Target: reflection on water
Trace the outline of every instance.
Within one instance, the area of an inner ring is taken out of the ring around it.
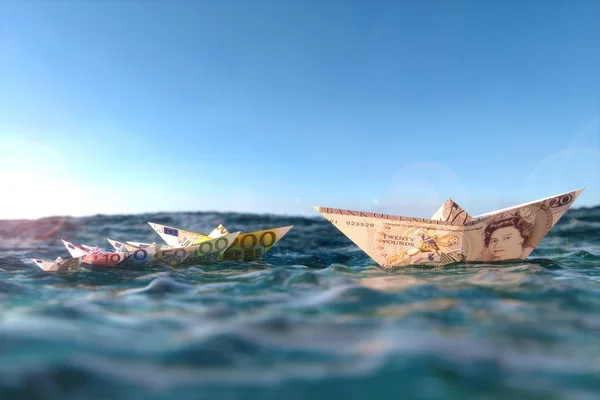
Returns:
[[[397,292],[410,287],[426,284],[426,280],[406,275],[386,275],[382,276],[370,277],[357,279],[358,283],[363,286],[377,290],[393,292]]]

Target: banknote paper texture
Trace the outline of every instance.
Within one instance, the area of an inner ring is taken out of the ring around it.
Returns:
[[[230,260],[244,262],[257,260],[264,256],[293,226],[273,228],[241,234],[241,232],[229,232],[221,223],[207,235],[182,229],[149,222],[150,226],[165,240],[166,244],[148,243],[128,241],[124,242],[111,239],[107,239],[114,250],[107,251],[97,246],[78,244],[61,240],[72,258],[68,260],[58,259],[54,261],[39,259],[31,259],[37,266],[46,271],[62,271],[74,268],[82,264],[105,267],[129,266],[134,265],[168,265],[173,266],[203,263],[215,263]]]
[[[243,262],[253,261],[259,259],[267,253],[293,226],[287,226],[246,233],[240,233],[230,246],[219,256],[218,261],[222,261],[233,260]],[[174,227],[165,226],[160,224],[149,222],[150,226],[170,245],[195,244],[201,244],[212,237],[221,237],[228,234],[227,229],[222,225],[220,225],[208,235],[196,232],[189,231]]]
[[[31,260],[39,267],[44,271],[51,272],[65,271],[76,268],[80,265],[82,261],[82,257],[76,257],[67,259],[63,259],[59,256],[55,261],[40,259],[32,258]]]
[[[451,199],[445,202],[431,219],[417,218],[323,207],[315,207],[318,211],[380,265],[387,270],[415,264],[437,266],[466,261],[496,261],[526,258],[572,204],[582,191],[582,189],[474,217],[472,217]]]

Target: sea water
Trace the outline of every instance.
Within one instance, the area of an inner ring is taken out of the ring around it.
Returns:
[[[304,399],[309,398],[352,399],[400,398],[455,399],[600,399],[600,208],[569,210],[527,260],[507,263],[458,264],[441,268],[407,267],[393,273],[381,271],[371,259],[324,219],[244,214],[185,213],[55,218],[26,221],[0,221],[0,399]],[[259,262],[244,263],[228,262],[214,265],[93,268],[57,273],[42,272],[28,258],[69,257],[60,240],[109,247],[104,238],[152,242],[161,240],[146,223],[150,221],[208,233],[221,222],[231,231],[252,231],[291,224],[295,227]]]

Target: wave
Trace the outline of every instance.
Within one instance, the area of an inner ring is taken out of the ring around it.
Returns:
[[[109,399],[227,398],[266,399],[344,396],[351,398],[404,395],[419,398],[536,398],[591,398],[599,391],[597,333],[600,329],[600,208],[570,210],[526,261],[458,264],[438,268],[411,266],[394,273],[385,272],[325,219],[221,213],[159,213],[135,215],[48,218],[32,221],[0,221],[0,355],[0,391],[2,399],[21,398],[50,399]],[[101,237],[149,242],[159,239],[146,221],[207,231],[225,220],[228,229],[245,231],[294,224],[294,228],[260,262],[174,267],[165,266],[79,269],[58,274],[42,272],[27,260],[34,255],[49,258],[66,255],[61,238],[95,245]]]

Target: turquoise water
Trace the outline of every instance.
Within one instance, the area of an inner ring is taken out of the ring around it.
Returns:
[[[453,265],[442,268],[410,267],[395,273],[382,272],[371,259],[322,218],[290,218],[244,214],[184,213],[40,219],[35,221],[0,221],[0,399],[237,399],[374,398],[597,399],[600,392],[600,208],[570,210],[527,261],[498,264]],[[106,237],[118,240],[159,241],[147,221],[208,232],[221,222],[230,230],[248,231],[293,224],[294,228],[259,262],[192,266],[183,268],[149,267],[97,268],[58,273],[43,273],[27,258],[69,256],[59,239],[107,247]]]

